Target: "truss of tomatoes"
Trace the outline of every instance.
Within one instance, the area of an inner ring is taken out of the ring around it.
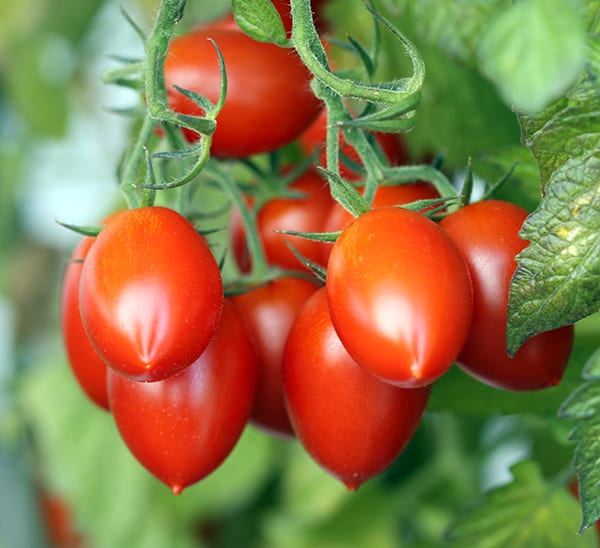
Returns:
[[[229,455],[249,423],[272,435],[298,440],[317,463],[352,490],[386,469],[405,448],[424,417],[431,387],[455,364],[483,383],[505,390],[538,390],[560,383],[574,342],[572,325],[533,337],[510,359],[505,350],[508,291],[517,253],[528,244],[517,235],[528,213],[511,203],[490,200],[468,205],[436,222],[426,215],[400,206],[419,200],[440,198],[434,186],[424,181],[377,188],[370,211],[355,219],[332,200],[326,183],[312,167],[289,185],[296,195],[271,198],[256,213],[256,229],[270,267],[286,273],[237,296],[225,296],[222,274],[210,248],[189,220],[171,208],[152,206],[118,212],[107,218],[97,238],[85,238],[74,250],[64,276],[61,308],[63,340],[73,374],[90,400],[112,414],[123,441],[142,465],[177,494],[216,470]],[[174,40],[164,69],[172,108],[184,114],[201,114],[196,105],[172,86],[176,85],[217,100],[219,67],[210,37],[218,43],[227,66],[229,89],[210,152],[218,158],[236,158],[276,150],[296,139],[308,152],[321,147],[323,138],[321,106],[310,91],[307,71],[296,57],[277,47],[251,40],[230,22],[200,29]],[[240,273],[251,276],[253,267],[240,218],[233,210],[229,235]],[[373,135],[391,164],[405,161],[403,143],[391,136]],[[290,249],[290,243],[307,259],[326,268],[326,283],[307,279],[307,271]],[[334,245],[280,232],[342,232]],[[252,80],[258,74],[277,65],[278,78]],[[352,169],[343,175],[350,180],[361,176]],[[341,143],[346,155],[356,160],[352,149]]]

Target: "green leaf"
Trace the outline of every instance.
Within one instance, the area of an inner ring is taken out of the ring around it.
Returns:
[[[579,484],[579,495],[581,500],[583,512],[581,530],[584,530],[594,524],[600,517],[600,447],[598,443],[600,436],[600,347],[591,357],[585,367],[583,377],[589,381],[573,392],[560,408],[559,415],[563,418],[577,420],[570,437],[577,442],[574,454],[574,465]]]
[[[570,0],[523,0],[513,4],[491,22],[483,36],[479,48],[480,68],[495,84],[508,104],[514,104],[517,110],[529,113],[538,112],[555,100],[571,86],[583,69],[586,58],[586,32],[577,2]]]
[[[279,14],[270,0],[232,0],[232,5],[236,22],[241,29],[247,34],[258,41],[265,42],[271,42],[281,46],[286,46],[289,42],[283,23]]]
[[[600,159],[597,152],[600,135],[600,95],[586,76],[569,94],[540,115],[520,118],[524,140],[530,146],[538,164],[545,195],[539,207],[526,221],[521,232],[521,237],[530,241],[529,245],[517,256],[518,266],[511,283],[507,332],[507,349],[513,354],[525,340],[538,333],[572,323],[600,310],[600,178]]]
[[[544,479],[537,464],[532,461],[522,461],[511,468],[513,481],[509,484],[490,490],[477,505],[454,524],[448,534],[449,546],[471,548],[475,546],[479,548],[533,548],[594,547],[598,545],[594,534],[577,535],[576,530],[579,514],[578,504],[563,485],[550,483]]]

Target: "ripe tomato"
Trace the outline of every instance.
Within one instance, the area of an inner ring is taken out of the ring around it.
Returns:
[[[237,158],[275,150],[293,141],[313,120],[322,106],[309,87],[311,75],[294,51],[281,48],[273,44],[255,41],[239,30],[211,27],[194,31],[175,39],[171,42],[164,69],[169,104],[177,112],[189,115],[201,115],[202,111],[198,105],[175,89],[174,85],[202,94],[214,102],[218,99],[221,81],[217,54],[209,39],[213,39],[218,45],[225,61],[228,83],[228,89],[224,107],[217,118],[217,129],[213,137],[211,152],[216,157]],[[186,130],[186,137],[192,141],[197,139],[197,135]]]
[[[327,112],[324,108],[310,126],[300,135],[299,140],[300,147],[304,153],[308,155],[313,153],[315,149],[320,150],[319,163],[326,167],[326,153],[325,148],[327,129]],[[391,165],[401,165],[407,162],[408,153],[399,134],[389,134],[377,132],[374,136]],[[358,154],[354,148],[344,140],[343,134],[340,129],[339,136],[339,143],[340,156],[343,155],[360,165],[360,160]],[[344,163],[340,157],[340,175],[347,180],[357,180],[362,176]]]
[[[498,388],[510,390],[535,390],[557,385],[561,380],[569,358],[573,341],[573,326],[568,326],[532,337],[523,345],[511,360],[506,353],[506,330],[508,297],[510,281],[516,267],[515,255],[528,244],[517,235],[527,216],[527,211],[511,203],[495,200],[487,200],[467,206],[442,219],[441,225],[461,251],[469,268],[473,284],[474,300],[473,322],[465,345],[458,358],[459,364],[464,370],[482,382]]]
[[[405,204],[419,200],[440,198],[440,194],[432,184],[428,182],[420,181],[418,182],[399,185],[391,185],[379,186],[376,190],[372,204],[372,208],[378,208],[386,206],[399,205]],[[355,218],[345,209],[339,203],[335,202],[332,206],[325,220],[322,230],[325,232],[333,232],[340,231],[347,227]],[[333,246],[324,244],[320,247],[321,251],[321,263],[326,265]]]
[[[306,280],[298,278],[280,278],[272,281],[266,285],[231,298],[253,338],[258,356],[260,370],[259,387],[255,406],[252,416],[252,422],[258,427],[276,436],[294,436],[285,406],[281,377],[283,353],[288,334],[294,319],[305,302],[317,289],[316,285]]]
[[[60,548],[83,548],[87,544],[85,539],[79,530],[75,521],[72,509],[69,503],[62,495],[44,488],[39,491],[39,500],[43,521],[49,541],[53,547]]]
[[[219,268],[207,244],[190,223],[175,211],[161,206],[123,211],[112,217],[89,250],[81,274],[79,297],[81,316],[86,330],[94,347],[106,363],[123,374],[140,381],[156,381],[175,374],[194,362],[205,349],[213,335],[219,320],[223,299],[223,289]]]
[[[396,207],[386,207],[368,211],[346,228],[333,246],[328,265],[326,287],[332,322],[344,346],[357,362],[385,381],[407,388],[427,385],[439,378],[453,363],[461,349],[468,332],[472,313],[472,293],[468,270],[460,252],[439,226],[419,213]]]
[[[75,262],[84,260],[95,238],[85,237],[74,249],[65,270],[62,283],[61,308],[61,331],[64,345],[70,367],[79,385],[90,400],[107,411],[109,407],[107,389],[107,366],[93,347],[85,330],[81,319],[79,307],[79,286],[81,271],[83,266],[82,262]]]
[[[200,480],[216,469],[232,451],[248,421],[256,395],[258,368],[252,341],[233,305],[225,301],[221,320],[216,333],[205,352],[189,367],[177,375],[164,380],[150,383],[131,380],[110,370],[108,382],[111,407],[115,421],[121,436],[130,450],[143,466],[178,494],[186,487]]]
[[[257,213],[257,226],[268,263],[288,269],[303,269],[304,267],[288,246],[287,241],[291,244],[305,257],[312,261],[320,263],[323,244],[300,237],[281,234],[278,230],[289,230],[309,232],[317,232],[322,230],[324,219],[335,201],[331,197],[328,185],[315,170],[308,170],[290,185],[291,190],[302,193],[303,197],[283,197],[270,200]],[[248,272],[251,266],[243,227],[239,215],[234,212],[230,228],[232,245],[238,266],[242,272]]]
[[[306,303],[298,315],[289,334],[284,356],[283,375],[284,392],[291,420],[298,437],[311,456],[324,468],[352,490],[390,465],[408,443],[420,422],[429,397],[429,387],[406,389],[393,386],[380,380],[358,365],[346,351],[334,329],[329,315],[325,288],[320,288]]]

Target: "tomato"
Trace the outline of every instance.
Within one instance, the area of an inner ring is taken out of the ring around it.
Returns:
[[[83,266],[82,262],[85,258],[95,238],[87,237],[80,241],[71,254],[70,261],[65,270],[62,283],[61,306],[61,331],[64,345],[70,367],[79,385],[90,400],[101,408],[109,410],[107,388],[107,366],[93,347],[85,330],[81,318],[79,308],[79,286],[81,271]]]
[[[39,499],[43,521],[49,541],[51,546],[57,548],[75,548],[82,547],[86,545],[85,539],[79,530],[75,521],[72,509],[68,502],[62,495],[44,488],[39,491]]]
[[[282,197],[269,200],[257,213],[257,226],[268,264],[288,269],[305,269],[288,245],[288,242],[305,257],[314,262],[320,263],[323,244],[300,237],[283,234],[277,231],[286,230],[309,232],[322,231],[323,222],[330,209],[335,202],[331,196],[327,183],[312,169],[303,174],[290,185],[290,190],[300,193],[299,197]],[[238,266],[242,272],[248,272],[251,266],[244,231],[239,214],[234,212],[230,228],[232,245]]]
[[[469,268],[473,284],[474,300],[473,323],[466,343],[458,358],[459,364],[466,372],[488,385],[508,390],[535,390],[557,385],[561,380],[569,358],[573,341],[573,326],[568,326],[532,337],[523,345],[511,360],[506,353],[506,335],[507,307],[510,281],[516,267],[515,256],[528,244],[519,237],[519,231],[527,216],[527,211],[511,203],[495,200],[487,200],[467,206],[442,219],[441,225],[462,252]]]
[[[176,90],[174,85],[196,92],[215,102],[218,98],[221,82],[217,53],[209,39],[213,39],[218,45],[225,61],[228,83],[227,95],[224,106],[217,118],[217,128],[212,141],[211,154],[216,157],[237,158],[275,150],[293,141],[309,125],[319,112],[321,104],[310,89],[310,74],[294,51],[268,43],[255,41],[240,31],[216,27],[196,30],[173,40],[170,46],[164,69],[170,107],[177,112],[188,115],[202,115],[202,110],[193,101]],[[197,140],[197,135],[186,130],[186,137],[192,141]]]
[[[306,280],[298,278],[280,278],[272,281],[266,285],[231,298],[253,338],[258,356],[260,369],[259,387],[255,406],[252,415],[252,422],[258,427],[275,436],[294,436],[285,405],[281,377],[281,372],[284,348],[290,328],[297,314],[305,302],[317,289],[316,285]]]
[[[320,151],[319,162],[323,167],[327,165],[325,148],[327,129],[327,112],[324,108],[315,120],[299,137],[299,143],[302,150],[305,154],[312,154],[316,149]],[[399,135],[376,132],[374,136],[391,165],[401,165],[407,163],[408,152]],[[346,142],[340,129],[339,135],[340,165],[340,175],[347,180],[359,180],[362,175],[343,163],[342,155],[347,157],[355,163],[360,164],[360,160],[357,152],[350,144]]]
[[[225,300],[221,321],[216,333],[205,352],[189,367],[177,375],[164,380],[150,383],[131,380],[110,370],[108,381],[110,402],[116,424],[121,436],[132,453],[145,468],[170,487],[176,495],[186,487],[204,478],[218,467],[232,451],[247,424],[256,395],[258,368],[252,341],[233,305]]]
[[[458,249],[438,225],[419,213],[396,207],[386,207],[368,211],[345,229],[333,246],[328,265],[326,287],[332,322],[343,344],[354,359],[380,378],[395,385],[409,388],[430,384],[446,372],[458,355],[467,336],[472,314],[472,293],[468,270]]]
[[[81,274],[79,297],[82,320],[91,342],[106,363],[123,374],[139,381],[156,381],[175,374],[194,362],[206,348],[217,327],[223,302],[223,289],[219,268],[205,240],[197,233],[192,224],[175,211],[164,207],[147,207],[120,212],[111,218],[88,252]]]
[[[321,287],[306,303],[298,315],[289,334],[284,354],[283,377],[284,391],[291,420],[298,437],[310,455],[325,469],[353,491],[364,482],[389,466],[409,442],[420,422],[428,400],[430,387],[408,389],[395,387],[378,379],[356,363],[344,348],[332,325],[328,310],[326,290]]]
[[[405,204],[419,200],[440,198],[440,194],[432,184],[428,182],[419,181],[419,182],[397,185],[384,185],[377,187],[372,204],[372,208],[378,208],[386,206],[399,205]],[[347,227],[355,218],[337,202],[335,202],[332,206],[325,220],[322,230],[325,232],[333,232],[340,231]],[[332,246],[330,245],[321,245],[321,263],[326,265],[328,261]]]

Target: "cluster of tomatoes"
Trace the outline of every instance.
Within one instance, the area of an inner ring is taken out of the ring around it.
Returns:
[[[111,411],[123,440],[142,465],[177,493],[211,473],[226,459],[249,422],[277,436],[297,437],[312,457],[351,490],[386,468],[404,448],[422,420],[432,385],[455,363],[482,382],[508,390],[534,390],[559,383],[571,352],[573,329],[569,326],[531,338],[512,359],[504,351],[509,283],[515,268],[515,256],[526,244],[517,234],[528,213],[513,204],[492,200],[467,205],[435,221],[426,210],[416,211],[399,206],[416,201],[440,198],[435,186],[426,182],[378,186],[370,211],[355,219],[331,197],[327,183],[311,166],[289,185],[295,195],[274,197],[255,210],[256,230],[273,276],[237,295],[226,295],[220,269],[208,245],[189,220],[171,208],[151,206],[121,211],[107,218],[98,236],[84,238],[74,251],[63,281],[62,319],[65,344],[73,372],[87,395],[98,405]],[[309,74],[296,56],[273,45],[252,41],[229,20],[209,28],[203,27],[174,40],[164,69],[173,109],[186,114],[200,114],[198,105],[173,88],[173,84],[205,95],[218,94],[218,63],[209,36],[219,44],[228,73],[229,89],[210,151],[216,158],[237,158],[274,150],[296,139],[308,154],[324,142],[326,118],[309,88]],[[241,275],[253,271],[253,257],[247,253],[246,228],[233,210],[229,238]],[[392,165],[407,161],[402,144],[394,135],[372,135]],[[280,231],[342,232],[334,244],[288,235]],[[290,248],[290,242],[303,257],[327,270],[325,284],[311,275]],[[340,164],[340,175],[359,184],[360,172]],[[277,62],[279,78],[256,78]],[[357,159],[352,147],[341,141],[344,156]],[[252,109],[259,98],[263,107]]]

